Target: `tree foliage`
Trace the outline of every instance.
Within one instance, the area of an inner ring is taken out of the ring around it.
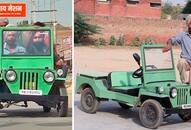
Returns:
[[[96,25],[93,25],[88,23],[89,19],[85,16],[81,14],[75,12],[74,19],[74,42],[77,43],[81,42],[81,41],[89,36],[100,32],[100,27]]]
[[[166,16],[170,15],[172,18],[173,19],[177,19],[181,13],[182,11],[182,9],[180,5],[176,5],[175,7],[172,3],[165,3],[162,8],[161,17],[162,18],[164,19],[168,17]]]
[[[191,12],[191,1],[188,1],[186,5],[182,11],[182,13],[186,14],[190,14]]]

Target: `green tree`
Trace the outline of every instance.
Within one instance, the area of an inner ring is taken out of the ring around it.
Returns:
[[[81,14],[75,12],[74,19],[74,42],[77,43],[81,42],[83,40],[91,35],[95,34],[100,32],[100,27],[95,25],[92,25],[88,23],[89,19],[85,16]]]
[[[162,11],[165,15],[166,14],[170,15],[173,10],[173,7],[171,3],[165,3],[163,7],[162,6]]]
[[[172,5],[172,3],[165,3],[163,7],[162,6],[161,17],[162,19],[166,19],[168,14],[169,15],[173,18],[171,19],[177,19],[181,13],[182,11],[182,9],[180,5],[179,4],[175,6]]]
[[[189,0],[188,1],[186,5],[182,11],[182,13],[186,14],[190,14],[191,12],[191,1]]]

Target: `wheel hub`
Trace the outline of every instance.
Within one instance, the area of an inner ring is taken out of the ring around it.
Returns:
[[[157,117],[156,118],[156,113],[155,109],[151,106],[148,106],[147,110],[146,108],[146,114],[145,112],[146,116],[146,119],[152,122],[154,122],[155,121]]]
[[[88,107],[92,107],[93,103],[93,98],[91,94],[88,94],[86,97],[86,101],[85,99],[86,104]]]

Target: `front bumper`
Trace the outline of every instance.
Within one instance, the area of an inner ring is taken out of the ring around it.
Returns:
[[[167,108],[164,110],[166,114],[170,114],[181,113],[191,113],[191,108],[189,109],[182,109],[182,107],[177,107],[175,108]]]
[[[11,101],[18,102],[27,101],[31,101],[35,102],[40,105],[51,107],[55,107],[56,105],[62,101],[64,102],[68,102],[68,96],[51,95],[43,95],[39,96],[35,95],[20,95],[16,94],[4,93],[0,93],[0,101],[3,102]]]

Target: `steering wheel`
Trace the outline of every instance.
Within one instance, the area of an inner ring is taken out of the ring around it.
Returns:
[[[146,69],[150,69],[149,68],[152,70],[153,69],[159,69],[154,65],[146,65]]]
[[[141,78],[143,75],[143,70],[141,66],[140,68],[133,72],[132,77],[135,78]]]

